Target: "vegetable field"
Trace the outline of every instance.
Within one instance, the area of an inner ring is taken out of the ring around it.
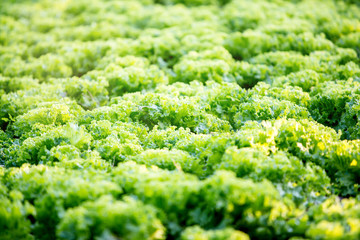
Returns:
[[[0,240],[7,240],[121,240],[170,239],[178,240],[321,239],[360,240],[360,2],[352,0],[102,0],[0,0]]]

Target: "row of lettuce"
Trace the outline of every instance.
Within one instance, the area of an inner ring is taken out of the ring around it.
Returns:
[[[1,192],[9,197],[1,197],[1,220],[0,225],[3,229],[0,235],[3,239],[30,239],[34,236],[38,239],[116,239],[117,235],[123,239],[165,239],[165,236],[186,239],[249,239],[248,235],[239,230],[246,232],[254,239],[287,239],[292,236],[296,239],[357,239],[360,233],[359,209],[359,200],[347,199],[329,198],[320,204],[313,205],[308,208],[298,207],[289,199],[281,197],[275,185],[267,180],[255,181],[251,179],[236,178],[235,172],[220,170],[205,180],[199,180],[196,176],[179,171],[170,171],[153,167],[149,168],[132,162],[121,164],[108,171],[102,170],[103,166],[94,162],[92,167],[81,171],[68,168],[24,165],[20,168],[1,171]]]
[[[261,54],[252,59],[252,63],[235,61],[225,49],[220,47],[200,52],[191,52],[182,59],[173,69],[161,69],[156,65],[150,65],[146,58],[130,56],[111,58],[104,57],[106,64],[100,64],[97,70],[91,71],[80,77],[56,78],[47,78],[47,82],[42,82],[29,73],[18,76],[12,76],[0,75],[1,97],[1,124],[5,125],[6,119],[14,118],[30,110],[38,107],[40,103],[58,101],[65,98],[69,98],[85,109],[92,109],[113,104],[121,96],[136,101],[140,104],[147,104],[141,101],[154,101],[149,98],[157,98],[153,94],[168,95],[175,94],[173,101],[188,101],[203,105],[202,109],[209,109],[206,105],[208,98],[214,98],[209,110],[216,115],[223,117],[230,122],[233,127],[238,126],[233,114],[246,106],[237,106],[244,103],[256,104],[258,98],[264,101],[264,105],[276,105],[280,108],[288,106],[295,109],[290,117],[306,118],[310,116],[315,120],[325,125],[343,131],[343,139],[359,139],[358,125],[359,109],[359,89],[360,69],[356,53],[350,49],[338,49],[333,53],[322,51],[313,53],[307,56],[292,52],[276,52]],[[48,70],[43,63],[39,63],[39,68],[31,67],[32,71],[39,70],[43,72]],[[289,102],[277,104],[263,97],[271,97],[280,101],[285,100]],[[220,86],[225,93],[211,93],[211,89]],[[137,97],[139,92],[148,92],[145,98]],[[224,100],[216,100],[217,95],[221,94]],[[267,118],[253,119],[249,116],[249,120],[266,120]],[[229,99],[225,94],[236,94]],[[252,87],[247,93],[242,89]],[[223,105],[234,105],[233,109]],[[59,73],[55,68],[49,71]],[[50,59],[44,59],[48,64]],[[173,96],[163,96],[168,99]],[[57,68],[62,66],[54,64]],[[279,117],[275,115],[269,118]],[[127,94],[133,92],[137,94]]]
[[[257,65],[252,67],[261,72],[270,71],[269,75],[279,76],[303,69],[309,69],[327,74],[353,60],[359,52],[360,29],[359,8],[354,5],[348,5],[341,1],[304,0],[297,3],[289,1],[232,1],[222,8],[211,6],[204,6],[189,8],[182,5],[155,5],[150,1],[94,1],[90,4],[84,0],[54,3],[44,0],[38,2],[26,1],[21,4],[13,4],[6,0],[0,12],[0,54],[0,72],[7,77],[31,75],[45,82],[49,77],[60,77],[81,76],[90,71],[98,69],[102,70],[118,56],[134,55],[147,58],[151,64],[155,64],[161,68],[174,70],[172,75],[178,75],[181,70],[191,70],[192,61],[196,61],[197,73],[201,69],[216,75],[211,77],[220,81],[220,77],[236,72],[239,67],[231,63],[230,58],[239,59]],[[269,59],[274,51],[283,53],[276,54],[276,65],[274,72],[258,65],[274,65]],[[193,80],[194,75],[204,82],[208,76],[192,74],[188,76],[177,76],[184,81]],[[202,53],[221,46],[227,49],[228,53]],[[348,55],[344,59],[332,55]],[[325,61],[336,61],[329,66]],[[310,54],[317,51],[323,51],[323,53]],[[189,3],[203,1],[185,1]],[[343,48],[349,49],[345,54]],[[194,51],[200,54],[189,54]],[[347,68],[354,68],[353,64]],[[290,61],[299,62],[295,64]]]
[[[320,156],[310,157],[311,161],[324,168],[326,162],[323,155],[328,155],[327,159],[334,161],[333,152],[349,152],[349,160],[359,161],[356,152],[358,147],[360,110],[360,83],[351,79],[344,81],[333,81],[316,85],[309,93],[296,86],[273,87],[263,82],[257,84],[254,88],[246,90],[233,83],[217,83],[209,80],[205,85],[195,80],[189,84],[177,82],[171,85],[160,85],[152,91],[128,93],[120,97],[112,97],[109,101],[106,88],[98,82],[85,79],[71,78],[59,80],[53,83],[37,84],[31,78],[3,78],[4,90],[9,92],[2,95],[1,110],[1,125],[5,131],[1,130],[2,156],[2,164],[9,166],[19,166],[23,163],[29,162],[35,164],[43,162],[43,154],[49,155],[48,151],[39,151],[44,147],[50,151],[52,147],[62,144],[63,139],[74,139],[65,141],[82,150],[97,150],[103,159],[110,161],[116,155],[115,163],[126,160],[127,155],[135,155],[149,148],[173,148],[177,143],[157,145],[152,138],[162,131],[181,136],[177,137],[177,141],[184,138],[182,132],[186,132],[190,136],[196,137],[224,135],[231,143],[231,138],[247,128],[261,129],[263,125],[273,124],[273,130],[264,129],[266,135],[273,134],[278,138],[265,141],[266,147],[265,153],[274,152],[278,149],[283,149],[304,160],[309,156],[299,154],[312,149],[309,154],[314,156],[314,149],[319,148],[321,152]],[[295,142],[303,140],[297,136],[314,131],[315,142],[304,140],[304,149],[294,151],[287,136],[282,134],[280,124],[292,128],[291,123],[297,124],[293,133]],[[102,150],[108,141],[111,146],[117,142],[122,145],[124,141],[134,144],[126,154],[111,154],[108,150]],[[85,110],[84,104],[91,105],[100,105],[90,110]],[[297,126],[307,126],[303,133]],[[282,141],[286,142],[285,147],[278,144]],[[342,158],[346,156],[341,153],[335,153]],[[101,101],[107,101],[106,106],[102,106]],[[13,90],[16,86],[22,90]],[[254,139],[251,144],[258,144]],[[195,154],[191,150],[188,154]],[[225,142],[224,149],[228,146]]]

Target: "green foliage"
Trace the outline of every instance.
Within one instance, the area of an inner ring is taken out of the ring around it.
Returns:
[[[51,102],[41,104],[35,109],[31,110],[24,114],[17,117],[14,123],[10,126],[16,136],[20,136],[25,133],[31,131],[35,126],[44,125],[56,126],[63,125],[70,121],[75,119],[82,110],[77,104],[73,102],[63,103]]]
[[[267,181],[256,183],[250,180],[240,179],[236,179],[234,172],[218,171],[216,174],[204,181],[204,184],[200,192],[199,203],[196,210],[197,214],[192,216],[194,221],[202,226],[210,227],[228,225],[232,225],[236,228],[244,229],[251,235],[258,238],[265,236],[276,237],[271,226],[276,227],[278,218],[281,222],[281,215],[286,216],[289,210],[287,206],[279,201],[280,197],[279,193],[271,183]]]
[[[336,191],[339,195],[346,196],[358,195],[360,193],[359,178],[359,167],[360,156],[359,152],[360,148],[360,144],[359,140],[354,140],[352,141],[345,141],[334,143],[331,145],[327,152],[327,157],[326,168],[329,169],[329,175],[335,179],[336,186]]]
[[[155,94],[149,93],[144,96],[134,95],[128,95],[129,99],[133,100],[133,103],[137,102],[137,106],[133,110],[130,116],[134,121],[138,121],[146,125],[151,129],[157,124],[160,128],[165,128],[171,126],[190,128],[193,132],[200,133],[205,133],[229,130],[231,127],[227,121],[218,118],[205,112],[206,106],[199,106],[199,98],[180,97],[170,96],[159,94]],[[134,96],[134,100],[130,98]]]
[[[102,71],[97,70],[89,72],[85,77],[86,78],[95,79],[107,82],[106,86],[108,91],[111,96],[118,96],[122,95],[127,92],[134,92],[144,90],[148,90],[155,87],[156,85],[163,84],[167,84],[167,78],[161,70],[157,67],[153,65],[151,66],[143,64],[145,66],[136,66],[136,64],[124,67],[113,64],[111,64]],[[125,62],[128,59],[124,59]]]
[[[91,0],[61,1],[39,0],[2,0],[0,11],[0,239],[200,239],[360,239],[360,59],[360,5],[353,0],[251,0]]]
[[[181,3],[188,6],[206,5],[215,4],[223,5],[229,2],[229,0],[198,0],[194,1],[186,0],[154,0],[155,3],[168,4],[176,4]]]
[[[87,72],[94,69],[98,61],[105,55],[106,51],[110,48],[106,42],[97,42],[80,42],[69,44],[65,44],[58,50],[60,55],[64,56],[66,64],[72,68],[73,76],[81,76]]]
[[[259,81],[268,81],[271,70],[268,66],[261,64],[251,64],[247,62],[236,62],[232,67],[232,72],[235,80],[237,84],[246,89],[251,88],[256,85]]]
[[[101,157],[109,162],[114,165],[127,159],[128,157],[136,155],[142,152],[143,149],[137,136],[133,131],[136,130],[136,126],[132,126],[131,124],[117,124],[111,127],[111,123],[105,120],[103,121],[93,121],[89,127],[89,129],[92,133],[95,139],[91,145],[95,150],[99,152]],[[133,129],[129,131],[132,127]]]
[[[196,197],[201,186],[199,180],[194,176],[189,174],[185,174],[179,171],[175,171],[171,172],[154,168],[149,169],[144,166],[137,165],[133,162],[127,162],[116,167],[112,172],[114,176],[114,181],[120,185],[124,189],[125,193],[132,194],[136,196],[146,204],[149,204],[155,206],[163,212],[161,219],[167,229],[169,235],[178,235],[182,230],[184,224],[188,221],[188,213],[197,201]],[[141,174],[142,178],[138,178]]]
[[[61,145],[69,144],[84,151],[88,149],[92,140],[92,136],[86,131],[84,126],[79,126],[76,124],[70,122],[65,125],[53,128],[45,134],[39,135],[41,136],[29,137],[23,141],[20,146],[15,146],[18,148],[11,155],[7,156],[8,162],[7,160],[6,165],[11,166],[20,166],[24,163],[33,163],[38,164],[45,163],[51,161],[50,154],[50,150],[54,147]]]
[[[351,199],[346,199],[340,200],[336,198],[330,198],[320,205],[314,207],[309,210],[309,217],[313,218],[314,220],[310,227],[306,232],[306,236],[310,238],[317,239],[356,239],[359,235],[360,230],[358,216],[359,212],[358,201]]]
[[[14,239],[24,239],[29,240],[34,239],[31,233],[31,222],[26,218],[29,216],[34,216],[36,213],[34,207],[26,201],[24,204],[22,201],[24,196],[18,191],[10,191],[9,193],[4,185],[0,185],[0,191],[1,189],[0,198],[1,205],[0,210],[0,226],[2,230],[0,234],[1,239],[7,240]],[[8,197],[5,196],[8,195]]]
[[[134,157],[129,158],[139,164],[143,164],[148,166],[155,165],[162,169],[175,170],[175,169],[186,172],[197,174],[201,175],[202,167],[200,163],[199,163],[197,159],[193,157],[186,152],[179,150],[169,150],[171,151],[165,149],[161,150],[157,150],[149,149]]]
[[[69,79],[66,79],[63,84],[64,84],[64,91],[67,96],[74,100],[81,106],[85,109],[92,109],[106,104],[108,99],[108,94],[107,90],[108,84],[106,81],[98,81],[100,82],[86,80],[84,79],[73,78]]]
[[[9,189],[17,189],[22,192],[25,200],[33,203],[36,211],[35,219],[36,221],[34,233],[37,239],[45,239],[54,238],[56,226],[65,213],[66,209],[75,207],[87,200],[94,200],[105,194],[109,194],[117,197],[122,192],[121,188],[107,179],[107,177],[92,169],[81,171],[59,168],[50,168],[43,166],[30,167],[29,165],[23,165],[21,168],[10,170],[6,172],[2,179],[9,187]]]
[[[245,148],[229,147],[225,152],[220,163],[217,168],[222,169],[230,170],[236,173],[237,177],[248,178],[258,181],[265,179],[267,179],[276,184],[281,194],[290,198],[295,202],[300,203],[307,202],[305,201],[311,202],[319,196],[323,197],[329,194],[329,192],[324,186],[329,185],[330,181],[325,172],[319,167],[312,164],[308,164],[304,165],[298,158],[290,156],[283,152],[278,152],[267,157],[262,151],[252,148]]]
[[[193,226],[195,227],[190,227],[185,230],[181,236],[181,240],[191,240],[189,239],[198,240],[219,240],[223,239],[236,240],[246,240],[250,238],[245,234],[243,232],[228,228],[217,230],[204,230],[197,226]]]
[[[344,131],[343,138],[352,139],[356,139],[357,137],[358,111],[358,104],[360,97],[360,86],[359,82],[350,79],[347,81],[342,81],[332,82],[327,84],[319,85],[311,91],[312,98],[309,109],[313,118],[324,125],[328,126]]]
[[[126,239],[164,239],[165,230],[159,219],[156,218],[156,211],[154,208],[145,205],[139,201],[134,200],[130,198],[125,198],[124,201],[116,201],[108,197],[103,197],[98,200],[93,202],[86,202],[75,208],[70,209],[66,212],[57,229],[57,237],[60,239],[87,239],[98,238],[115,239],[119,237]]]
[[[297,105],[304,107],[308,107],[309,104],[311,99],[310,95],[302,90],[302,89],[298,87],[286,86],[287,85],[280,87],[276,86],[276,87],[270,85],[262,82],[260,82],[249,91],[249,96],[252,96],[257,97],[257,95],[263,96],[267,96],[272,97],[279,100],[286,100],[292,102]]]
[[[49,53],[50,54],[43,55],[38,58],[30,59],[29,58],[29,62],[25,62],[21,59],[17,59],[9,63],[3,71],[3,75],[11,77],[16,77],[31,76],[38,79],[42,81],[46,81],[50,77],[60,78],[61,77],[68,77],[72,75],[72,71],[70,67],[66,65],[63,58]]]
[[[3,127],[7,122],[12,121],[15,116],[21,115],[32,109],[36,108],[38,104],[40,104],[44,102],[48,102],[57,101],[61,99],[63,93],[59,87],[55,85],[44,85],[37,87],[26,90],[21,90],[7,94],[1,95],[0,109],[1,109],[0,115],[1,119],[0,120]],[[64,100],[67,101],[66,97]]]
[[[314,87],[322,81],[321,75],[320,75],[316,72],[312,70],[304,70],[294,73],[292,73],[286,76],[277,77],[273,82],[272,85],[278,87],[280,87],[284,85],[297,86],[302,88],[303,90],[308,92]]]
[[[171,80],[173,81],[190,82],[194,80],[197,80],[201,82],[205,82],[211,80],[218,82],[222,82],[225,77],[226,79],[228,74],[229,75],[232,67],[228,64],[232,62],[232,58],[227,50],[218,47],[213,49],[197,53],[193,51],[183,56],[180,60],[174,67],[175,79]]]
[[[279,100],[269,97],[263,97],[261,98],[252,98],[247,102],[240,104],[239,109],[236,115],[234,116],[235,120],[235,126],[238,128],[244,124],[247,121],[255,120],[261,122],[259,121],[274,119],[285,118],[304,119],[308,119],[310,115],[306,108],[297,105],[286,100]]]

